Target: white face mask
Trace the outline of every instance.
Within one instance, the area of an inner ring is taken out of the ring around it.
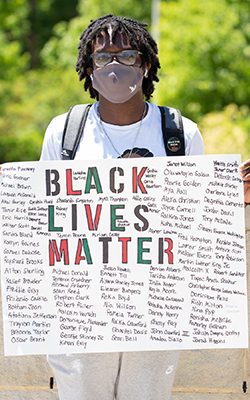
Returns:
[[[92,83],[93,88],[109,101],[113,103],[123,103],[127,101],[135,95],[140,89],[142,85],[142,77],[140,71],[140,67],[136,66],[127,66],[116,62],[112,62],[101,68],[93,70],[93,75],[91,75]]]

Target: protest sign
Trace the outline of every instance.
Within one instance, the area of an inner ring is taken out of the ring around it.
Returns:
[[[87,161],[71,161],[11,163],[2,165],[1,204],[1,264],[5,354],[9,355],[183,349],[222,348],[243,348],[248,346],[246,271],[244,225],[243,185],[238,170],[241,156],[235,155],[122,159]]]

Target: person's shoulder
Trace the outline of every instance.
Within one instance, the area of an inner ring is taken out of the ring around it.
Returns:
[[[46,130],[45,135],[45,139],[54,141],[61,140],[62,140],[62,137],[64,129],[67,116],[67,113],[62,114],[58,115],[51,120]]]
[[[182,115],[182,117],[184,133],[188,134],[195,133],[198,129],[197,124],[195,122],[188,118]]]
[[[202,136],[196,123],[191,120],[188,118],[182,116],[183,124],[183,128],[185,141],[186,155],[200,155],[204,154],[204,145],[203,141]]]
[[[61,151],[62,139],[64,128],[65,122],[67,117],[67,113],[64,113],[53,118],[49,124],[46,130],[44,137],[41,157],[40,160],[57,160],[61,159]]]
[[[51,129],[61,132],[59,131],[63,131],[67,116],[67,113],[62,114],[58,115],[52,119],[48,126],[48,129],[46,130],[51,130]]]

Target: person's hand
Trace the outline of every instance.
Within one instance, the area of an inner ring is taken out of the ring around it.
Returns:
[[[243,163],[239,166],[240,173],[242,177],[244,185],[244,200],[246,204],[250,203],[250,159],[249,159]]]

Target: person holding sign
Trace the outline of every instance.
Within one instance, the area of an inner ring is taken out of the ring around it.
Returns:
[[[84,87],[96,101],[92,106],[86,118],[83,133],[76,148],[75,159],[82,160],[140,157],[155,157],[166,156],[166,146],[173,152],[180,149],[182,145],[178,138],[171,138],[165,147],[162,132],[162,122],[160,109],[155,105],[148,102],[154,90],[154,82],[158,82],[157,74],[160,64],[157,55],[157,44],[145,28],[146,24],[126,18],[122,18],[112,15],[107,15],[93,21],[83,32],[80,39],[78,60],[76,67],[80,80],[85,80]],[[133,400],[166,400],[170,398],[179,356],[179,351],[138,352],[53,355],[47,357],[55,375],[61,400]],[[46,132],[43,145],[41,160],[61,160],[65,154],[62,154],[62,138],[67,114],[53,118]],[[183,124],[185,156],[205,154],[202,138],[196,124],[182,116],[180,125]]]

